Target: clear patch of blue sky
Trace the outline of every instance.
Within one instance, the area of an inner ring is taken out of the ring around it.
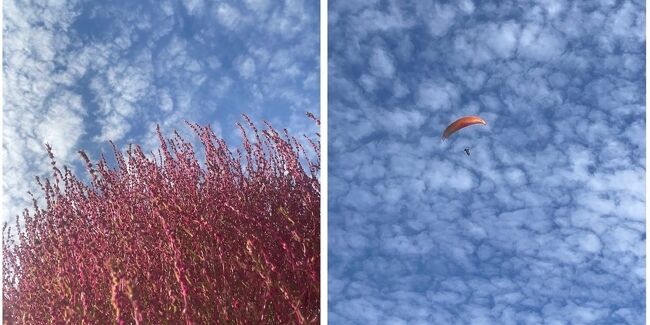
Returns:
[[[645,140],[645,30],[644,1],[429,1],[331,0],[329,15],[329,319],[332,324],[445,324],[642,323],[645,315]],[[439,143],[444,126],[461,116],[471,114],[483,116],[489,125],[470,127],[452,136],[448,142]],[[469,158],[462,150],[467,146],[473,147]]]
[[[84,148],[92,159],[98,159],[101,152],[112,155],[108,139],[123,147],[129,143],[142,144],[148,151],[156,147],[155,127],[158,123],[167,136],[175,129],[192,138],[184,120],[210,126],[235,146],[240,142],[235,124],[243,112],[259,123],[266,119],[279,128],[288,128],[295,136],[312,135],[319,129],[304,113],[319,113],[319,4],[313,1],[291,0],[281,1],[259,0],[233,1],[174,0],[152,1],[75,1],[23,2],[10,0],[3,3],[4,17],[3,72],[5,88],[3,149],[4,169],[4,219],[11,219],[29,204],[25,191],[35,188],[34,176],[49,174],[49,164],[43,144],[49,142],[60,163],[79,167],[77,150]]]

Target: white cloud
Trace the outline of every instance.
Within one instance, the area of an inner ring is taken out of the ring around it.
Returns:
[[[370,69],[376,76],[386,78],[391,78],[395,73],[395,67],[393,63],[393,59],[389,56],[383,48],[379,47],[374,48],[370,57]]]
[[[216,70],[220,69],[222,66],[222,64],[218,57],[214,56],[211,56],[206,59],[207,64],[211,69]]]
[[[458,5],[459,9],[460,9],[466,14],[471,14],[474,12],[475,8],[475,6],[472,0],[460,0],[457,5]]]
[[[396,80],[393,85],[394,85],[393,92],[394,97],[398,98],[402,98],[410,94],[411,92],[406,84],[400,80]]]
[[[205,5],[203,0],[183,0],[182,2],[185,8],[191,15],[195,15],[203,11]]]
[[[368,74],[364,74],[359,78],[359,82],[361,86],[366,92],[370,93],[374,92],[377,88],[377,78]]]
[[[250,10],[260,13],[267,11],[270,5],[270,4],[269,0],[245,0],[246,5],[248,6]]]
[[[221,77],[217,83],[216,88],[215,88],[217,96],[221,97],[225,96],[233,84],[233,80],[231,78],[227,77]]]
[[[245,79],[249,79],[253,77],[255,75],[256,69],[256,65],[254,59],[250,57],[245,57],[247,58],[240,59],[238,64],[237,65],[237,70],[238,70],[241,77]]]
[[[379,124],[388,132],[397,134],[403,137],[413,133],[413,131],[418,129],[425,123],[425,115],[421,112],[417,110],[395,110],[380,113],[377,119]]]
[[[475,69],[458,69],[455,74],[459,79],[461,79],[466,87],[473,91],[477,91],[481,89],[487,79],[487,73],[481,70]]]
[[[434,81],[426,81],[421,83],[418,89],[418,96],[417,100],[418,106],[436,111],[439,110],[451,110],[457,99],[459,94],[456,86],[450,82],[442,81],[438,82]]]
[[[561,0],[540,0],[541,4],[543,5],[549,16],[553,18],[563,11],[565,8],[565,2]]]
[[[110,113],[101,120],[102,125],[101,132],[94,140],[98,142],[117,141],[122,140],[131,129],[131,124],[126,117],[115,112]]]
[[[642,9],[635,6],[629,1],[625,1],[614,14],[607,18],[608,22],[607,27],[610,28],[613,36],[625,38],[632,37],[636,38],[636,41],[643,41],[645,37],[644,36],[643,26],[645,22],[643,11]]]
[[[440,37],[445,35],[454,23],[456,18],[456,10],[450,5],[435,3],[431,5],[424,2],[418,2],[418,14],[421,15],[421,19],[426,22],[427,25],[432,36],[436,37]]]
[[[173,110],[173,100],[168,91],[164,90],[159,90],[158,94],[160,109],[164,111],[165,112],[169,112]]]
[[[142,101],[155,94],[152,88],[153,70],[150,56],[144,52],[132,62],[121,62],[109,68],[104,75],[99,75],[92,80],[90,87],[95,97],[95,101],[100,108],[100,116],[101,131],[93,140],[103,142],[110,140],[117,141],[123,139],[131,129],[133,123],[132,119],[137,113],[136,108],[142,105]]]
[[[602,242],[599,237],[595,234],[591,232],[576,232],[568,237],[567,241],[577,246],[577,248],[582,250],[588,253],[599,253],[602,247]]]
[[[390,0],[387,12],[375,9],[371,7],[363,10],[357,15],[351,17],[350,25],[355,29],[354,37],[365,38],[368,34],[380,31],[401,30],[411,27],[414,23],[412,19],[407,18],[399,7],[399,2],[391,1]]]
[[[434,248],[434,244],[428,233],[420,233],[420,234],[408,236],[400,235],[390,238],[385,238],[383,242],[383,247],[392,253],[401,254],[427,254]]]
[[[504,58],[509,58],[513,55],[517,45],[519,31],[519,27],[516,23],[509,21],[498,26],[491,24],[485,27],[484,39],[486,45],[494,50],[499,57]]]
[[[494,59],[493,51],[483,43],[476,43],[474,39],[468,35],[464,34],[458,34],[453,40],[452,50],[456,55],[449,59],[463,64],[470,63],[476,65],[481,65]]]
[[[533,23],[524,27],[522,31],[518,49],[520,54],[523,56],[531,59],[543,61],[557,58],[565,51],[566,42],[562,36],[550,29],[541,27],[539,24]]]
[[[221,3],[216,6],[216,12],[217,20],[225,27],[229,29],[233,30],[238,28],[242,21],[242,15],[238,9],[226,3]]]
[[[82,109],[80,96],[75,94],[66,94],[62,96],[57,96],[56,100],[52,102],[43,120],[37,127],[37,133],[39,139],[52,145],[53,151],[60,160],[64,161],[70,161],[76,153],[76,145],[81,136],[85,133],[84,121],[80,110]]]
[[[276,10],[270,15],[267,26],[268,30],[274,33],[274,37],[278,37],[286,39],[291,39],[300,35],[303,30],[307,27],[310,22],[310,17],[307,10],[305,10],[306,5],[304,0],[284,0],[281,9]]]

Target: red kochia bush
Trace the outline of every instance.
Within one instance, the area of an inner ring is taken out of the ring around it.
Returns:
[[[45,206],[39,207],[35,199],[33,211],[25,210],[15,233],[4,226],[3,306],[5,323],[14,324],[297,324],[319,323],[319,279],[320,141],[307,138],[317,158],[310,159],[305,149],[296,138],[276,131],[269,125],[262,132],[246,117],[250,130],[239,125],[243,138],[243,150],[233,151],[207,127],[190,124],[205,148],[205,162],[199,163],[192,146],[177,134],[166,141],[158,130],[161,145],[157,155],[149,157],[136,145],[123,153],[114,148],[117,163],[111,168],[104,157],[95,165],[80,151],[92,179],[87,186],[66,167],[61,171],[56,165],[51,149],[47,147],[53,166],[52,180],[38,181],[43,190]]]

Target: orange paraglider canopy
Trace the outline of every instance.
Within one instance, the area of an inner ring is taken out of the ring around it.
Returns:
[[[476,124],[480,124],[487,125],[486,121],[480,117],[476,116],[465,116],[458,119],[449,125],[444,131],[442,137],[442,141],[446,140],[450,136],[457,131],[468,126]]]

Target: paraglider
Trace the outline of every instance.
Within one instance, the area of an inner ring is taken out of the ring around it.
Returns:
[[[478,124],[487,125],[486,121],[480,117],[476,116],[465,116],[458,119],[449,125],[444,131],[441,140],[443,141],[450,137],[454,133],[463,128],[473,125]]]

